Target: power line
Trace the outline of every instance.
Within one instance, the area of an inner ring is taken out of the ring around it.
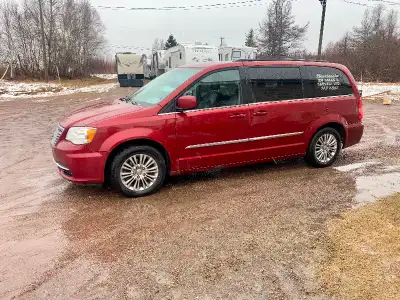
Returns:
[[[239,1],[223,3],[209,4],[200,5],[180,6],[175,6],[153,7],[137,7],[115,6],[116,7],[108,6],[95,6],[100,9],[125,10],[149,11],[160,10],[164,11],[173,10],[185,10],[206,9],[210,9],[225,8],[236,7],[255,6],[264,4],[267,0],[242,0],[244,1]]]
[[[398,2],[389,1],[385,0],[366,0],[370,3],[373,2],[377,4],[379,3],[383,3],[389,5],[400,5],[400,3]],[[370,5],[366,3],[357,2],[348,0],[339,0],[346,3],[362,6],[365,7],[375,7],[372,5]]]
[[[384,3],[390,5],[400,5],[400,2],[396,2],[387,0],[368,0],[366,1],[373,2],[379,2]]]

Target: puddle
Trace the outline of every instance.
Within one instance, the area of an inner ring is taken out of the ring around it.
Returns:
[[[354,199],[356,208],[365,204],[373,202],[380,198],[388,196],[400,191],[400,172],[396,172],[392,173],[389,173],[377,175],[365,176],[356,177],[357,194]]]
[[[333,168],[341,172],[349,172],[355,177],[356,181],[357,194],[354,199],[354,203],[353,207],[356,208],[368,203],[372,203],[380,198],[388,196],[400,191],[400,165],[388,166],[382,165],[382,162],[370,161],[368,162],[356,163]]]
[[[343,166],[333,168],[336,170],[343,172],[348,172],[362,168],[363,168],[374,165],[380,164],[380,162],[371,161],[369,162],[356,163]]]

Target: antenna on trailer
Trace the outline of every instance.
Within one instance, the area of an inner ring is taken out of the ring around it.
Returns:
[[[220,42],[220,47],[224,46],[223,45],[223,41],[225,38],[224,37],[220,37],[221,43]]]

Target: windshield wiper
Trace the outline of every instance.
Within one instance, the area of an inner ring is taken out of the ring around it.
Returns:
[[[134,105],[139,105],[137,102],[132,99],[128,97],[123,97],[118,100],[123,101],[127,103],[130,103]]]

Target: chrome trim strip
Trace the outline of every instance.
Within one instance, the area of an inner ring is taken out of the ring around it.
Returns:
[[[57,167],[63,170],[68,171],[70,172],[71,171],[67,168],[58,163],[53,159],[53,160]]]
[[[207,147],[211,147],[216,146],[233,144],[256,141],[273,139],[278,138],[294,136],[300,135],[304,133],[305,132],[293,132],[295,133],[290,133],[274,135],[264,136],[253,138],[234,140],[219,142],[210,143],[193,145],[188,146],[184,149],[191,149]]]
[[[204,144],[192,145],[185,148],[188,149],[192,149],[196,148],[209,147],[223,145],[233,144],[240,143],[248,142],[250,140],[248,139],[242,139],[240,140],[235,140],[220,142],[208,143]]]
[[[250,138],[249,141],[256,141],[272,139],[286,137],[295,136],[303,134],[303,132],[293,132],[295,133],[290,133],[274,135],[258,137],[254,138]]]

